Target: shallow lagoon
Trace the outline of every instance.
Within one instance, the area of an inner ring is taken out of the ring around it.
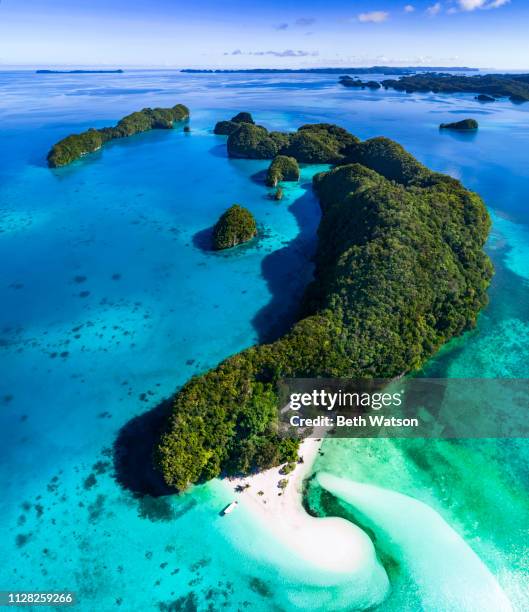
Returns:
[[[258,178],[268,163],[226,159],[222,138],[210,133],[215,121],[249,109],[266,126],[286,130],[307,122],[334,121],[361,137],[384,135],[397,139],[429,167],[455,175],[482,195],[493,214],[494,226],[488,248],[496,267],[490,302],[477,330],[443,350],[427,369],[431,376],[526,377],[529,352],[529,166],[529,107],[503,102],[485,106],[468,97],[347,90],[336,85],[334,75],[191,75],[140,71],[116,75],[37,75],[30,73],[0,73],[4,94],[0,102],[0,304],[1,420],[5,438],[0,469],[3,494],[0,511],[3,563],[0,582],[2,589],[70,589],[78,593],[83,611],[120,604],[126,609],[155,609],[179,600],[173,609],[244,609],[272,610],[284,605],[282,572],[301,564],[264,533],[253,535],[268,551],[257,555],[236,541],[257,528],[241,513],[235,526],[217,515],[226,500],[226,490],[213,482],[181,497],[136,498],[113,479],[112,447],[122,426],[157,405],[188,378],[260,339],[277,334],[294,314],[296,301],[308,277],[319,213],[309,185],[313,169],[305,169],[299,186],[286,188],[283,202],[273,202]],[[528,605],[527,580],[528,455],[525,443],[489,443],[462,450],[442,443],[422,448],[344,441],[326,446],[316,469],[398,490],[430,504],[471,545],[496,576],[518,610]],[[112,145],[70,167],[50,172],[43,159],[51,144],[69,132],[110,124],[126,113],[148,105],[169,105],[180,102],[191,106],[191,134],[180,131],[145,134]],[[263,238],[230,254],[204,252],[199,232],[210,227],[225,208],[236,201],[250,208],[263,228]],[[474,136],[438,132],[438,123],[464,114],[478,118],[481,128]],[[394,592],[384,609],[398,609],[410,587],[408,574],[394,572]],[[315,585],[312,609],[320,609]],[[272,557],[283,561],[276,565],[263,561]]]

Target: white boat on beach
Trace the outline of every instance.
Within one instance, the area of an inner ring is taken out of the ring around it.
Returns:
[[[223,516],[229,514],[237,507],[238,503],[238,501],[234,501],[225,507],[221,513]]]

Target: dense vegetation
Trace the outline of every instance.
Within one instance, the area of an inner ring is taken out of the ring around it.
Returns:
[[[363,81],[358,78],[353,78],[349,76],[342,76],[339,80],[340,84],[346,87],[354,87],[364,89],[366,88],[371,89],[380,89],[381,87],[380,83],[372,80],[368,81]]]
[[[255,159],[270,159],[278,155],[292,157],[302,163],[337,163],[345,160],[349,150],[359,140],[344,129],[332,124],[310,124],[301,126],[296,133],[290,133],[270,131],[261,126],[243,123],[234,131],[230,135],[227,141],[228,156],[233,157]]]
[[[250,113],[245,112],[241,112],[236,115],[230,120],[218,121],[214,128],[214,133],[218,135],[229,135],[235,131],[239,128],[241,123],[245,123],[254,124],[254,121]]]
[[[268,169],[266,181],[267,185],[274,187],[281,181],[298,181],[300,176],[300,170],[296,158],[282,155],[278,155],[273,160]]]
[[[252,116],[249,112],[240,112],[232,118],[231,121],[237,123],[248,123],[253,124],[255,123]]]
[[[285,336],[272,343],[254,346],[228,359],[206,374],[192,378],[175,396],[174,409],[156,451],[156,461],[167,483],[181,490],[195,482],[210,479],[222,473],[247,473],[296,459],[298,441],[277,435],[277,381],[284,377],[392,377],[420,368],[446,341],[474,326],[479,312],[487,301],[486,291],[493,269],[482,249],[491,224],[482,200],[451,177],[431,172],[396,143],[382,137],[361,142],[349,134],[349,149],[338,167],[315,176],[313,185],[320,200],[322,216],[318,234],[314,281],[308,286],[298,321]]]
[[[408,76],[404,76],[398,79],[388,79],[381,82],[386,89],[390,88],[408,93],[419,92],[450,93],[458,93],[462,92],[480,94],[486,94],[496,97],[508,97],[514,102],[523,102],[529,100],[529,74],[493,74],[468,76],[440,73],[424,73]]]
[[[449,129],[453,130],[462,131],[477,130],[479,126],[477,121],[473,119],[468,118],[455,122],[448,123],[444,123],[440,124],[440,129]]]
[[[92,128],[79,134],[73,134],[63,139],[54,145],[48,154],[47,159],[49,167],[57,167],[66,165],[91,152],[98,150],[107,142],[113,139],[127,137],[137,133],[155,129],[171,129],[175,122],[189,118],[189,109],[183,105],[179,104],[171,108],[146,108],[141,111],[135,112],[123,118],[114,127],[97,129]]]
[[[239,205],[233,205],[221,215],[214,228],[213,237],[213,245],[216,250],[220,250],[233,247],[248,241],[252,239],[257,233],[256,221],[250,211]]]
[[[264,127],[252,124],[245,123],[241,123],[237,129],[229,135],[227,143],[229,157],[240,158],[267,159],[275,157],[284,147],[288,142],[288,135],[278,132],[269,132]]]
[[[228,136],[239,128],[239,124],[234,122],[230,120],[224,120],[216,123],[214,129],[214,133],[218,135],[224,135]]]

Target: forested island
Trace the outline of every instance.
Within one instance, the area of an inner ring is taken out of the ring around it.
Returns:
[[[477,121],[469,118],[470,119],[465,119],[455,122],[448,123],[444,123],[440,124],[440,129],[446,129],[458,131],[474,131],[478,129],[479,125]]]
[[[382,81],[382,86],[386,89],[390,88],[408,93],[421,92],[446,93],[470,93],[486,95],[493,98],[502,97],[507,97],[514,102],[524,102],[529,100],[529,74],[498,74],[476,75],[469,76],[440,73],[428,73],[405,76],[398,79],[388,79]],[[480,101],[486,101],[482,97]]]
[[[215,126],[215,133],[220,133],[216,130],[221,124],[223,128],[229,123],[231,127],[224,133],[229,133],[227,144],[228,156],[235,158],[260,159],[273,159],[277,156],[289,157],[300,163],[325,163],[334,164],[343,160],[349,148],[358,142],[357,138],[341,127],[331,124],[312,124],[301,126],[296,133],[290,133],[275,131],[269,131],[261,125],[256,125],[250,113],[239,113],[237,124],[233,119],[229,122],[220,122]],[[286,161],[278,161],[272,164],[268,172],[274,174],[280,167],[285,169]]]
[[[170,108],[147,108],[130,114],[121,119],[116,126],[98,129],[92,128],[82,133],[70,135],[56,143],[51,149],[47,156],[48,165],[53,168],[66,165],[89,153],[93,152],[99,149],[110,140],[122,138],[154,129],[171,129],[175,122],[182,121],[189,118],[189,109],[180,103]]]
[[[283,155],[277,155],[271,163],[267,172],[266,183],[272,187],[276,187],[279,181],[298,181],[300,176],[300,170],[297,161],[294,157],[290,157]]]
[[[213,233],[213,245],[216,251],[231,248],[249,241],[257,235],[257,228],[255,219],[249,210],[239,205],[235,204],[223,213],[215,225]]]
[[[340,84],[346,87],[354,87],[364,89],[366,88],[371,89],[381,89],[381,84],[376,81],[363,81],[358,78],[354,78],[347,76],[341,76],[339,80]]]
[[[456,72],[469,72],[478,71],[478,68],[462,67],[431,67],[417,66],[403,67],[381,66],[374,66],[370,67],[334,67],[283,69],[281,68],[251,68],[229,69],[182,69],[180,72],[194,74],[273,74],[277,73],[298,74],[338,74],[347,73],[362,74],[405,75],[417,72],[428,72],[432,71],[437,72],[447,71]]]
[[[244,112],[240,112],[229,120],[218,121],[214,128],[214,133],[218,135],[229,135],[233,132],[238,129],[241,123],[247,123],[254,124],[253,118],[250,113]]]
[[[103,70],[105,69],[97,70],[78,69],[70,70],[58,70],[44,69],[36,70],[36,74],[120,74],[124,73],[124,69],[117,69]]]
[[[155,453],[155,461],[167,484],[181,490],[192,484],[224,474],[245,474],[297,459],[298,439],[281,438],[276,431],[278,403],[277,382],[284,377],[390,378],[419,369],[444,343],[474,326],[479,312],[487,302],[486,291],[492,275],[492,264],[483,249],[490,227],[490,218],[480,197],[462,186],[458,180],[429,170],[394,141],[379,137],[362,142],[344,129],[332,124],[305,125],[293,133],[274,132],[246,121],[227,137],[228,155],[262,160],[284,154],[304,163],[328,163],[336,166],[315,176],[312,184],[320,202],[321,212],[313,282],[306,289],[297,320],[289,332],[272,343],[256,345],[229,358],[205,374],[193,377],[174,397],[173,410]]]

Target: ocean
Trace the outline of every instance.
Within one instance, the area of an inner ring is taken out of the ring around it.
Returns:
[[[447,345],[424,369],[432,377],[525,378],[529,358],[529,105],[516,105],[506,100],[483,106],[468,95],[407,94],[391,91],[354,91],[338,85],[336,75],[284,74],[193,74],[141,70],[115,74],[36,74],[31,71],[0,72],[0,415],[2,432],[0,524],[0,591],[73,591],[80,610],[244,610],[290,610],[293,606],[288,594],[297,589],[305,595],[303,610],[326,610],[324,581],[243,512],[221,518],[219,511],[232,497],[218,480],[179,495],[161,496],[149,488],[153,476],[125,473],[115,461],[125,441],[141,443],[145,419],[187,380],[247,346],[275,337],[288,327],[311,272],[320,209],[311,189],[311,176],[323,167],[303,167],[300,184],[287,184],[283,201],[274,202],[261,178],[269,162],[227,159],[224,138],[211,133],[215,122],[249,110],[258,123],[277,130],[295,129],[304,123],[334,122],[362,138],[385,135],[398,141],[428,167],[454,176],[483,197],[494,222],[487,248],[495,267],[489,305],[480,317],[477,329]],[[326,441],[314,470],[401,493],[435,510],[496,578],[516,611],[529,607],[529,445],[526,440],[423,441]],[[432,548],[398,542],[382,518],[370,518],[367,496],[361,512],[345,498],[327,496],[314,478],[308,487],[306,504],[316,513],[342,515],[369,530],[393,587],[381,610],[447,610],[449,590],[468,588],[471,607],[472,579],[451,585],[444,561]],[[170,106],[183,102],[191,109],[190,130],[155,131],[114,142],[66,168],[49,170],[45,157],[52,144],[68,134],[113,124],[127,113],[149,106]],[[231,252],[214,253],[205,249],[207,232],[226,208],[236,202],[250,209],[260,225],[260,238]],[[469,116],[479,120],[478,133],[462,134],[438,130],[439,123]],[[427,517],[424,524],[407,526],[412,533],[432,534]],[[433,589],[434,575],[443,588]]]

